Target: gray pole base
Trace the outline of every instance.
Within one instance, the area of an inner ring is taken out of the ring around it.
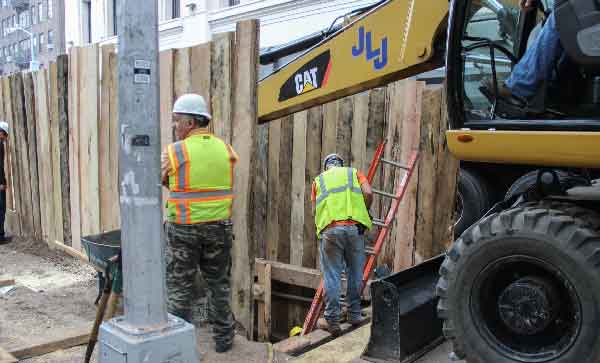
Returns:
[[[99,339],[99,363],[198,363],[198,358],[194,326],[179,318],[169,315],[167,325],[152,329],[142,330],[127,325],[123,317],[118,317],[103,323],[100,328]]]

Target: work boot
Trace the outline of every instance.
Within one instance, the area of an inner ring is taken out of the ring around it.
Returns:
[[[233,343],[233,341],[229,341],[231,342],[216,342],[216,344],[215,351],[218,353],[223,353],[227,352],[232,349]]]
[[[348,316],[347,322],[351,325],[355,327],[364,323],[365,319],[362,315],[359,317],[354,318],[349,315]]]
[[[328,331],[332,336],[339,336],[341,333],[341,329],[339,323],[332,323],[328,322],[325,318],[319,318],[317,322],[317,328]]]

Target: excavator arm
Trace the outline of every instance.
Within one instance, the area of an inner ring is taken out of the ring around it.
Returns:
[[[448,0],[389,0],[377,6],[285,66],[259,82],[258,97],[259,122],[262,123],[294,113],[302,110],[421,73],[442,66],[444,59],[443,52],[436,51],[436,42],[442,39],[445,31],[448,13]]]

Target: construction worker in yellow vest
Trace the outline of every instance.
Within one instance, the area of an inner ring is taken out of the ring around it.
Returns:
[[[195,94],[185,94],[175,101],[173,112],[177,142],[169,145],[162,155],[162,182],[170,191],[167,206],[167,247],[166,251],[168,304],[169,312],[191,322],[192,300],[196,294],[194,282],[197,269],[201,271],[209,290],[209,304],[217,352],[225,352],[231,349],[234,336],[234,325],[230,301],[230,279],[231,251],[233,236],[230,218],[234,194],[233,189],[234,165],[238,158],[232,147],[208,131],[211,116],[208,112],[204,98]]]
[[[324,172],[317,177],[313,184],[312,200],[315,208],[315,222],[320,243],[320,261],[324,279],[325,301],[326,303],[324,317],[318,320],[317,327],[328,331],[334,336],[340,334],[340,312],[341,274],[345,266],[347,281],[346,299],[348,310],[348,322],[353,325],[357,325],[362,322],[360,302],[360,290],[365,259],[365,250],[364,231],[371,228],[372,223],[368,210],[372,201],[372,191],[367,179],[362,173],[351,167],[344,167],[344,160],[338,154],[330,154],[324,160]]]

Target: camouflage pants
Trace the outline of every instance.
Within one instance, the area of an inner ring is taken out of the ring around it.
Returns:
[[[230,303],[230,280],[232,233],[232,224],[228,221],[208,224],[186,225],[167,223],[166,275],[167,273],[168,307],[169,312],[191,322],[192,302],[197,293],[194,289],[196,272],[199,268],[208,285],[209,295],[210,316],[213,321],[214,338],[216,342],[226,344],[232,342],[234,335],[234,323]]]

